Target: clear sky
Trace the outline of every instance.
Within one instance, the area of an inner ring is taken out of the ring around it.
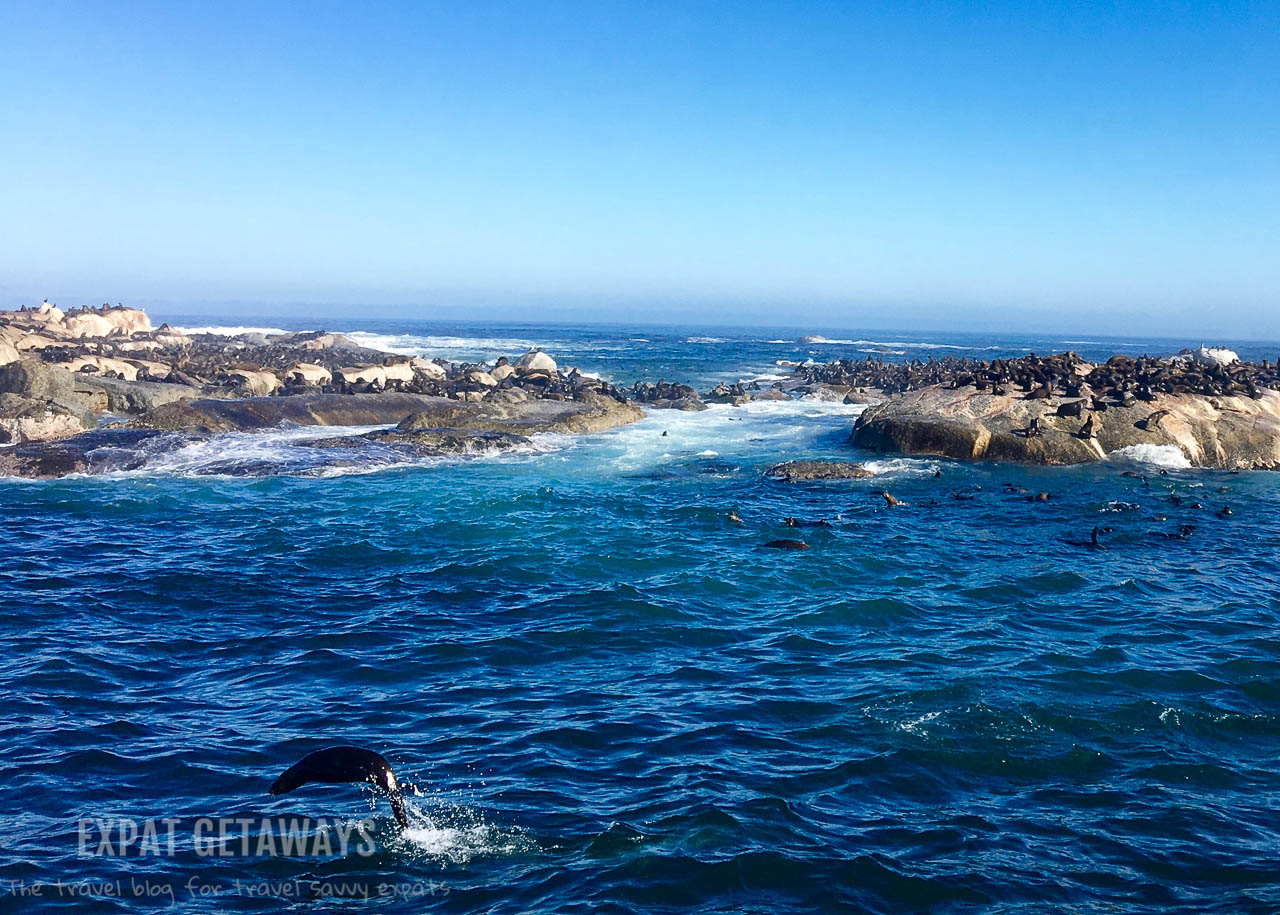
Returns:
[[[1280,2],[1257,3],[555,2],[484,3],[81,3],[0,0],[0,296],[5,306],[50,297],[61,303],[120,301],[265,315],[366,307],[370,314],[512,319],[683,320],[866,327],[1090,329],[1280,338]]]

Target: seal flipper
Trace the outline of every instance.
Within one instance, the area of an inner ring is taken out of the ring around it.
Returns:
[[[398,781],[387,760],[376,752],[354,746],[337,746],[313,752],[282,773],[270,787],[269,794],[276,795],[287,793],[311,782],[334,784],[352,782],[368,782],[386,794],[397,822],[403,829],[408,826],[407,813]]]

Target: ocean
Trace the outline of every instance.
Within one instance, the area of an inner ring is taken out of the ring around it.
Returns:
[[[46,481],[0,479],[0,830],[0,909],[15,911],[374,911],[522,912],[1105,911],[1280,911],[1280,476],[1191,470],[1180,454],[1149,448],[1086,467],[1047,468],[861,454],[845,443],[861,405],[798,400],[669,412],[595,436],[542,436],[521,453],[334,469],[304,443],[333,429],[223,435],[120,474]],[[559,361],[621,384],[662,378],[696,385],[778,377],[806,359],[1024,355],[1073,349],[1088,359],[1225,343],[1246,359],[1277,358],[1279,343],[638,326],[594,327],[354,321],[325,323],[371,346],[457,360],[487,360],[541,345]],[[385,800],[357,785],[315,785],[272,798],[271,780],[308,752],[337,743],[364,746],[386,755],[407,791],[411,826],[397,831]],[[365,822],[372,847],[259,855],[260,825],[292,817],[327,818],[326,837]],[[863,460],[876,476],[838,484],[782,484],[763,475],[772,463],[811,456]],[[157,314],[186,328],[225,326],[231,321]],[[165,821],[158,844],[116,839]],[[809,551],[764,550],[767,540],[802,537]],[[1099,526],[1104,550],[1079,546]]]

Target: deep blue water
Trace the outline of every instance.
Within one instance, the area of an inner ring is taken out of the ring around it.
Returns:
[[[652,415],[639,424],[588,438],[549,438],[531,453],[314,477],[293,433],[226,437],[126,476],[42,482],[0,480],[0,828],[0,908],[138,911],[168,906],[167,895],[138,899],[129,881],[171,892],[186,911],[597,911],[1280,911],[1280,477],[1262,473],[1222,474],[1119,459],[1087,468],[1036,468],[861,456],[844,445],[858,407],[799,402]],[[825,335],[875,344],[796,344],[799,332],[356,324],[404,349],[462,358],[518,353],[525,342],[618,381],[661,377],[704,384],[777,372],[774,361],[886,352],[893,358],[949,354],[1167,352],[1206,341],[1097,341],[892,334]],[[375,817],[377,853],[302,857],[199,855],[191,837],[201,817]],[[396,833],[386,803],[356,785],[314,786],[275,799],[265,793],[272,778],[307,752],[341,742],[380,750],[411,787],[412,830]],[[125,858],[79,853],[82,818],[176,818],[176,854]],[[763,478],[769,464],[804,455],[871,459],[875,480],[791,487]],[[336,903],[322,896],[346,884],[429,895]],[[250,478],[206,474],[239,455],[282,472]],[[1069,545],[1096,525],[1108,527],[1100,552]],[[801,536],[809,552],[762,550],[768,539]],[[831,527],[784,528],[783,517],[830,520]],[[1244,357],[1274,357],[1280,347],[1235,346]],[[1036,504],[1004,484],[1052,495]],[[885,510],[882,488],[907,503]],[[1187,540],[1159,536],[1194,523]]]

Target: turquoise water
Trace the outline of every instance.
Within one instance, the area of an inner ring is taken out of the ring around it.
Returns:
[[[1069,470],[858,455],[844,443],[859,406],[796,401],[653,415],[638,424],[591,437],[546,437],[527,453],[317,476],[296,431],[220,438],[126,475],[50,482],[0,481],[0,694],[7,712],[0,727],[0,906],[115,911],[168,907],[199,911],[334,910],[329,892],[373,893],[340,909],[479,911],[1150,910],[1276,911],[1280,906],[1280,593],[1280,485],[1274,475],[1183,470],[1165,453]],[[826,334],[868,343],[799,344],[797,332],[390,325],[366,327],[381,343],[458,358],[517,353],[528,342],[619,382],[658,377],[705,384],[783,372],[774,362],[884,352],[891,358],[1036,352],[1166,352],[1203,341],[1102,341]],[[191,838],[201,818],[299,816],[374,820],[374,855],[202,855]],[[274,799],[266,786],[302,754],[338,742],[382,751],[410,789],[411,829],[395,832],[386,802],[355,786],[314,786]],[[124,857],[81,853],[80,818],[176,818],[174,853]],[[772,462],[814,455],[870,460],[874,480],[790,487],[762,476]],[[802,536],[809,552],[775,552],[763,543]],[[1106,550],[1074,547],[1096,524]],[[1163,537],[1185,523],[1197,527],[1189,539]],[[785,527],[787,515],[831,526]],[[887,511],[882,488],[906,503]]]

